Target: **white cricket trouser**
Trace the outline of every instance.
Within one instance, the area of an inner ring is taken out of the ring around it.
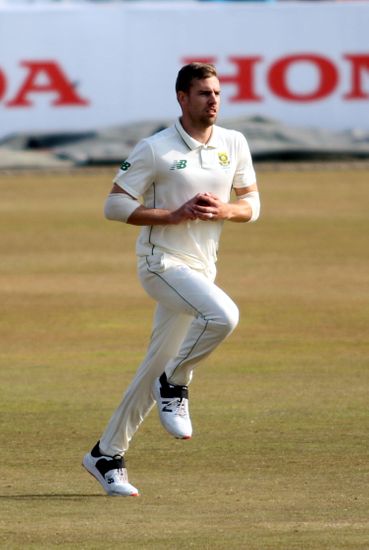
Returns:
[[[143,420],[156,402],[152,394],[153,381],[165,371],[170,382],[179,385],[187,385],[191,382],[193,368],[200,361],[206,357],[231,333],[238,323],[239,313],[237,307],[227,294],[214,284],[215,273],[207,273],[192,269],[165,255],[154,255],[139,259],[138,271],[141,282],[147,293],[157,301],[153,329],[146,356],[108,425],[100,440],[100,448],[103,453],[109,455],[122,454],[128,449],[130,441]]]

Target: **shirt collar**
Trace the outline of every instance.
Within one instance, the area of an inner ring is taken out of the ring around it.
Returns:
[[[207,144],[205,145],[191,137],[184,129],[179,119],[177,119],[175,123],[175,127],[178,132],[183,140],[191,151],[192,150],[203,147],[208,148],[216,148],[218,145],[218,141],[217,136],[218,134],[216,125],[212,127],[212,133],[210,138]]]

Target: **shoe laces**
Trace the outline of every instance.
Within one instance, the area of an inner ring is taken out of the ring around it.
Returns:
[[[179,416],[184,417],[188,416],[188,407],[187,405],[188,401],[186,398],[182,398],[177,400],[177,406],[175,412],[175,414]]]
[[[118,469],[117,474],[118,477],[120,482],[123,483],[128,483],[128,477],[127,470],[124,468],[120,468],[122,469]]]
[[[120,482],[128,483],[128,477],[127,470],[123,465],[123,460],[121,455],[115,455],[113,458],[116,464],[115,471],[116,469],[117,474],[116,474]]]

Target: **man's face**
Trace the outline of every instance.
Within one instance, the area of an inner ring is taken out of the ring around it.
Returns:
[[[218,78],[214,77],[210,77],[205,79],[194,79],[192,82],[188,93],[182,92],[179,93],[179,99],[184,115],[188,116],[192,123],[197,126],[208,127],[214,124],[218,114],[220,103],[220,87]]]

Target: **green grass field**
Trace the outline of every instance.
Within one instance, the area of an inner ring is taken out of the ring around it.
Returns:
[[[190,391],[194,436],[191,441],[175,441],[163,430],[154,410],[139,430],[127,455],[130,480],[141,490],[141,498],[109,498],[80,465],[83,454],[95,443],[145,352],[154,306],[136,281],[134,246],[137,228],[105,221],[101,209],[115,170],[66,174],[5,175],[0,177],[1,266],[0,271],[0,350],[1,434],[0,546],[6,548],[121,548],[126,549],[369,550],[369,444],[368,293],[369,171],[260,172],[259,179],[263,202],[262,218],[254,225],[226,224],[221,245],[218,282],[241,307],[241,322],[235,333],[199,368]]]

